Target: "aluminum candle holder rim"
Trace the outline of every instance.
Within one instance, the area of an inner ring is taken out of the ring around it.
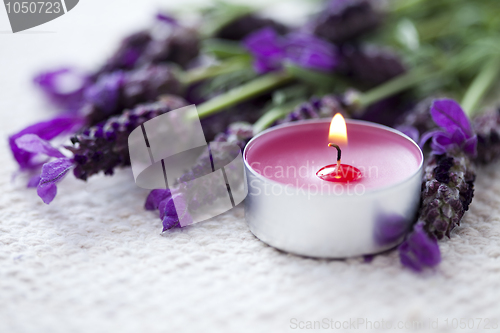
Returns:
[[[359,124],[386,130],[396,134],[404,138],[416,147],[419,154],[420,162],[418,168],[410,175],[404,179],[394,184],[378,188],[367,189],[363,196],[367,196],[373,194],[395,188],[404,184],[415,176],[420,173],[423,168],[424,162],[424,158],[422,150],[416,142],[405,134],[398,130],[384,125],[374,123],[367,121],[361,120],[345,119],[346,123]],[[331,119],[310,119],[306,120],[301,120],[296,122],[283,124],[264,130],[253,137],[247,144],[243,152],[243,160],[246,167],[254,176],[263,181],[268,182],[274,185],[282,186],[286,186],[286,184],[281,183],[266,177],[260,174],[248,163],[247,156],[247,152],[250,148],[252,142],[272,131],[276,130],[280,128],[298,126],[305,123],[311,124],[320,123],[330,123]],[[344,197],[350,197],[346,194],[331,194],[337,198]]]

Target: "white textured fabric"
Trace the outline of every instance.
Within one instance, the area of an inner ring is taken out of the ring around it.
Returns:
[[[462,225],[453,232],[451,239],[440,242],[444,262],[435,271],[417,275],[402,268],[395,252],[379,255],[370,263],[364,263],[361,258],[345,260],[317,260],[286,254],[263,244],[250,233],[244,221],[244,212],[241,206],[207,222],[198,224],[160,236],[160,221],[155,213],[143,211],[143,204],[147,192],[134,186],[130,169],[119,172],[113,177],[95,176],[86,183],[68,177],[59,187],[59,194],[50,206],[43,204],[34,191],[23,188],[27,178],[20,177],[13,183],[10,178],[16,168],[6,144],[6,135],[30,123],[52,115],[29,83],[30,77],[38,69],[57,64],[96,64],[123,33],[145,24],[155,2],[109,1],[85,0],[70,13],[35,30],[55,33],[0,34],[0,166],[0,332],[293,332],[294,323],[331,319],[339,321],[364,318],[373,322],[431,320],[439,319],[440,331],[453,331],[443,320],[457,318],[498,318],[500,311],[500,174],[498,164],[479,171],[475,200]],[[0,30],[9,30],[4,12],[0,10]],[[123,11],[110,19],[113,7]],[[107,14],[95,13],[100,8]]]

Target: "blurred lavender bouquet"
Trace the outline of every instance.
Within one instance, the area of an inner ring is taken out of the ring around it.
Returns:
[[[435,266],[441,261],[438,239],[453,236],[452,231],[460,222],[472,201],[477,164],[491,163],[500,155],[500,110],[488,107],[495,104],[495,96],[490,94],[491,88],[499,84],[500,62],[499,20],[494,17],[500,6],[497,0],[392,0],[383,2],[375,0],[331,0],[317,5],[317,13],[305,18],[306,24],[290,26],[262,16],[256,9],[223,3],[200,9],[197,23],[189,26],[173,16],[162,13],[156,15],[150,27],[125,37],[102,64],[91,73],[68,67],[43,72],[35,76],[34,82],[60,112],[58,116],[26,127],[9,137],[9,145],[21,171],[31,175],[27,187],[34,188],[43,202],[50,204],[57,196],[57,184],[69,174],[84,181],[98,173],[112,176],[115,168],[130,166],[127,138],[132,131],[150,119],[196,102],[207,141],[236,144],[243,148],[254,135],[271,126],[303,119],[330,117],[339,112],[348,117],[369,120],[397,128],[418,142],[426,153],[426,166],[422,183],[421,206],[413,228],[398,249],[402,264],[416,271]],[[175,193],[159,189],[151,191],[146,199],[145,210],[158,210],[164,232],[179,225],[179,218],[173,204]],[[205,154],[201,154],[197,165],[179,178],[180,183],[193,179],[213,161]],[[214,199],[208,194],[201,193],[181,200],[197,205],[210,205]]]

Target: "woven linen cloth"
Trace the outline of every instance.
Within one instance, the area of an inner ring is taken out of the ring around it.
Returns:
[[[52,22],[23,33],[10,34],[5,12],[0,10],[0,206],[0,332],[254,332],[292,332],[316,321],[322,324],[320,331],[346,331],[370,331],[387,324],[407,326],[400,331],[410,331],[437,321],[439,331],[457,332],[451,328],[453,319],[483,318],[482,329],[486,320],[498,320],[500,315],[500,174],[499,163],[479,170],[474,201],[461,226],[453,231],[451,238],[440,242],[444,262],[436,269],[419,275],[403,268],[395,251],[376,256],[370,264],[360,258],[341,260],[319,260],[287,254],[266,245],[252,235],[244,221],[244,209],[241,205],[211,220],[160,235],[161,224],[156,212],[144,211],[143,206],[147,192],[135,186],[130,169],[121,170],[112,177],[97,176],[84,183],[69,176],[59,185],[57,198],[49,205],[44,205],[33,190],[25,189],[26,175],[11,178],[17,169],[7,145],[7,136],[29,124],[52,116],[56,113],[30,84],[31,78],[38,70],[60,65],[79,64],[85,68],[92,68],[100,63],[123,34],[147,24],[149,18],[162,3],[151,1],[106,1],[82,0],[71,12]]]

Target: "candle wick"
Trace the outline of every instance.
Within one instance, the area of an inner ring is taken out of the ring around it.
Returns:
[[[341,150],[339,146],[335,144],[331,143],[329,143],[328,146],[331,147],[335,147],[337,150],[337,162],[340,162],[341,158]]]
[[[337,168],[336,173],[338,174],[341,170],[341,150],[339,146],[335,144],[331,143],[329,143],[328,146],[331,147],[335,147],[337,150]]]

